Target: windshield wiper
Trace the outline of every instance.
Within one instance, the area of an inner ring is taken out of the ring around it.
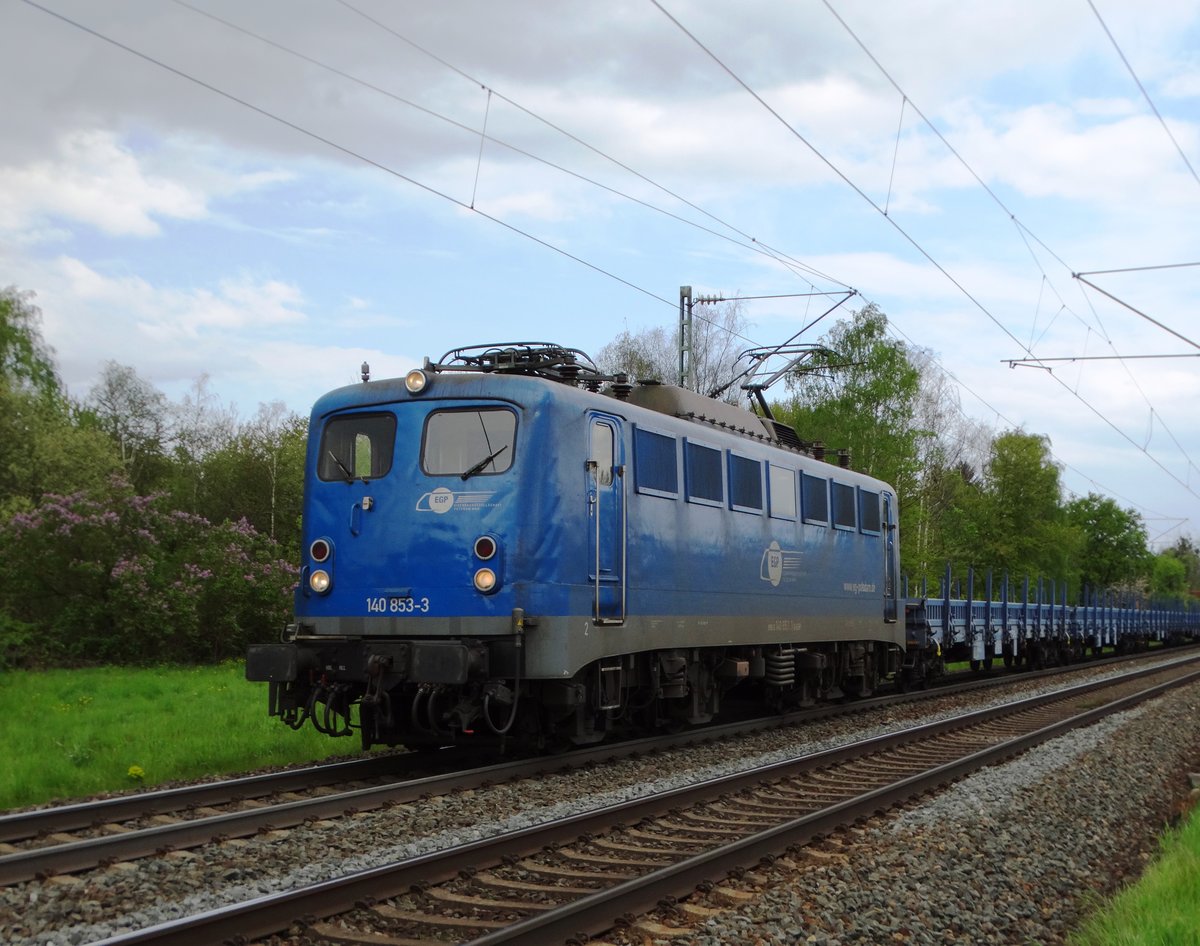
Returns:
[[[509,447],[504,444],[491,454],[469,468],[461,474],[461,479],[465,481],[470,477],[480,472],[490,463],[504,451]]]
[[[348,483],[352,483],[354,479],[354,476],[340,458],[330,449],[326,451],[345,475]]]

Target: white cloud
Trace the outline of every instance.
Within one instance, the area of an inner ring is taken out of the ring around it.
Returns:
[[[1008,181],[1031,197],[1061,196],[1083,201],[1120,204],[1131,197],[1144,202],[1148,191],[1157,198],[1191,202],[1196,199],[1186,192],[1179,193],[1180,178],[1186,172],[1156,119],[1145,114],[1084,126],[1073,112],[1059,106],[1040,106],[1023,109],[975,136],[972,148],[993,178]],[[1184,137],[1190,144],[1196,140],[1196,125]]]
[[[360,366],[365,361],[370,365],[370,377],[377,380],[401,377],[410,369],[422,364],[423,360],[415,356],[386,351],[373,347],[330,344],[313,344],[296,341],[268,341],[248,352],[248,356],[260,377],[268,379],[276,395],[303,410],[325,392],[341,386],[358,383],[360,379]]]
[[[80,129],[64,133],[57,141],[54,155],[0,168],[0,232],[23,244],[64,241],[78,223],[112,237],[160,237],[164,221],[196,221],[211,217],[213,200],[265,188],[291,179],[294,175],[279,170],[231,171],[222,166],[222,157],[210,144],[183,139],[142,142],[138,151],[112,130]]]
[[[1070,280],[1071,271],[1192,260],[1200,194],[1087,6],[1020,0],[992,7],[949,0],[835,0],[834,6],[911,98],[907,103],[818,0],[671,0],[672,12],[872,200],[890,207],[885,220],[651,5],[635,0],[572,7],[472,0],[397,11],[380,0],[364,0],[364,9],[471,75],[468,80],[336,4],[318,4],[305,17],[281,16],[285,3],[209,0],[205,8],[463,122],[464,131],[352,84],[182,8],[143,0],[114,5],[56,0],[56,9],[390,169],[467,203],[479,170],[477,207],[626,281],[610,280],[480,217],[19,4],[0,5],[0,87],[17,88],[0,142],[0,283],[35,289],[72,392],[83,394],[105,358],[129,364],[171,393],[206,371],[222,397],[247,404],[281,397],[301,411],[326,388],[354,382],[363,359],[380,378],[454,345],[548,336],[595,351],[625,325],[672,326],[677,284],[769,294],[808,287],[752,250],[767,245],[862,289],[919,345],[931,348],[993,408],[1051,438],[1095,479],[1136,452],[1043,372],[1002,366],[1026,342],[1046,356],[1102,352],[1102,333],[1123,353],[1166,348],[1166,336]],[[1194,1],[1145,0],[1103,13],[1192,161],[1200,151]],[[1146,432],[1149,408],[1115,363],[1055,369],[1125,430]],[[1133,370],[1158,412],[1187,444],[1195,441],[1193,363],[1145,363]],[[489,96],[489,133],[720,232],[727,220],[751,250],[682,225],[489,142],[479,163],[479,135]],[[1195,288],[1158,273],[1102,285],[1185,332]],[[763,344],[793,334],[818,301],[750,304]],[[505,94],[711,212],[708,218],[511,106]],[[919,106],[1028,229],[1020,230],[916,116]],[[929,251],[1020,342],[1014,342],[891,225]]]
[[[1200,97],[1200,67],[1193,63],[1188,66],[1185,71],[1170,77],[1163,83],[1163,91],[1167,96],[1178,99],[1195,98]]]
[[[204,199],[175,181],[145,173],[133,153],[119,145],[115,134],[103,131],[75,131],[62,136],[56,156],[6,170],[0,179],[0,229],[22,231],[41,224],[45,219],[57,217],[88,224],[110,235],[154,236],[161,232],[156,218],[198,219],[208,212]]]
[[[89,389],[105,360],[133,365],[147,380],[164,385],[190,380],[208,372],[215,385],[244,373],[256,364],[252,352],[276,327],[301,325],[307,318],[303,298],[297,287],[281,281],[243,276],[220,281],[216,287],[162,287],[138,276],[110,277],[75,258],[61,258],[43,274],[38,296],[45,313],[46,335],[53,340],[66,383],[78,395]]]

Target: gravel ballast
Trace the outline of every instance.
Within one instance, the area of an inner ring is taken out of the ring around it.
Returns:
[[[851,944],[1058,944],[1100,900],[1139,875],[1156,851],[1162,830],[1185,812],[1190,785],[1186,774],[1200,767],[1200,689],[1195,685],[1048,743],[1015,760],[968,777],[945,792],[864,826],[838,833],[810,849],[794,851],[769,868],[760,866],[730,884],[756,896],[734,910],[725,910],[686,933],[630,938],[628,942],[697,946],[737,943],[836,946]]]
[[[773,869],[770,878],[746,885],[763,896],[662,942],[731,943],[969,942],[982,943],[1052,942],[1075,918],[1088,891],[1106,892],[1154,848],[1155,837],[1187,789],[1183,773],[1200,759],[1200,687],[1194,686],[1036,750],[1016,762],[993,768],[862,833],[824,843],[815,855],[796,854],[796,871]],[[18,946],[76,946],[207,909],[300,886],[655,791],[951,715],[966,706],[996,705],[1054,688],[1029,682],[1013,693],[951,697],[741,739],[732,753],[729,743],[697,747],[411,804],[51,881],[26,883],[0,890],[0,941]]]

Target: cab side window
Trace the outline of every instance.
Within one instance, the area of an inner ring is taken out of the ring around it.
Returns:
[[[335,416],[327,422],[323,431],[317,467],[318,477],[325,481],[375,479],[386,475],[391,470],[396,434],[396,417],[389,413],[366,413]]]

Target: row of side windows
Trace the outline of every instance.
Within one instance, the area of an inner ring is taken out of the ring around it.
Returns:
[[[667,498],[685,498],[688,502],[723,507],[727,504],[734,510],[819,525],[874,534],[881,533],[880,493],[722,450],[683,438],[682,490],[677,438],[641,428],[634,428],[634,479],[637,492]]]

